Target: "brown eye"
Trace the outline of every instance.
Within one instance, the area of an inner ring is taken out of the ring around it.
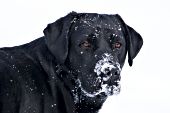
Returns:
[[[80,46],[84,48],[90,48],[91,46],[91,44],[87,41],[85,41],[81,43]]]
[[[121,47],[121,43],[119,42],[115,42],[117,43],[113,44],[113,48],[120,48]]]

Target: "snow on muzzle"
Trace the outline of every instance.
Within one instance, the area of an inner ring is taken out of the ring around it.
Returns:
[[[97,76],[95,81],[94,82],[94,86],[99,86],[96,84],[100,84],[100,89],[96,90],[92,91],[94,92],[89,92],[85,89],[83,88],[82,83],[78,78],[77,80],[78,88],[80,88],[83,94],[87,96],[87,97],[91,97],[92,98],[97,96],[98,95],[103,94],[107,96],[109,96],[115,94],[119,94],[121,88],[120,83],[120,79],[115,79],[115,73],[116,75],[116,76],[120,76],[120,70],[121,72],[120,64],[118,62],[114,61],[114,57],[111,55],[107,53],[104,53],[101,59],[101,60],[98,61],[95,66],[94,71],[95,72]],[[113,84],[111,84],[111,85],[107,83],[110,79],[112,79],[113,77]]]
[[[120,91],[120,74],[121,70],[120,65],[117,61],[115,61],[113,56],[111,54],[105,53],[102,55],[102,59],[97,62],[95,66],[94,71],[96,73],[97,77],[96,81],[100,82],[101,86],[101,91],[102,89],[101,93],[102,92],[104,91],[107,95],[118,94]],[[114,79],[114,83],[116,84],[109,85],[111,84],[106,84],[110,79]]]
[[[98,77],[102,77],[104,81],[106,81],[112,76],[119,75],[121,71],[120,65],[116,60],[115,62],[113,56],[107,53],[103,53],[105,54],[103,55],[101,60],[100,60],[96,63],[94,71],[97,75]]]

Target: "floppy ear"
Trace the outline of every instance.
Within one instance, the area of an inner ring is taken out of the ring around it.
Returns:
[[[127,47],[128,47],[128,61],[130,66],[132,66],[133,62],[133,59],[136,57],[140,50],[143,44],[143,40],[140,34],[135,31],[134,29],[127,25],[126,24],[126,28],[128,33],[128,39],[127,39],[129,43]]]
[[[73,20],[77,13],[76,12],[72,12],[70,13],[64,17],[61,18],[54,22],[55,23],[48,24],[46,28],[44,29],[45,41],[48,48],[51,52],[56,58],[56,60],[59,62],[57,63],[63,64],[65,61],[67,57],[68,52],[69,36],[69,31],[71,27],[71,25],[73,22]]]
[[[124,32],[126,40],[126,45],[128,53],[128,62],[131,67],[133,63],[133,59],[136,57],[140,50],[143,44],[143,40],[140,34],[138,33],[132,28],[124,23],[123,19],[117,14],[118,15],[116,15],[121,22],[123,26],[124,30]]]

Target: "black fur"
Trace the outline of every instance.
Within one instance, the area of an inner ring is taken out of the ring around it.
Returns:
[[[106,52],[113,57],[111,63],[118,62],[121,68],[123,67],[126,55],[128,51],[129,65],[132,66],[132,62],[142,47],[143,41],[140,35],[132,28],[125,24],[121,17],[118,15],[111,15],[91,13],[79,13],[73,12],[61,18],[55,22],[48,25],[44,30],[44,36],[27,44],[9,48],[8,47],[0,49],[0,113],[97,113],[108,96],[103,93],[99,94],[94,97],[90,97],[83,93],[82,87],[90,94],[92,94],[100,89],[100,82],[96,81],[97,76],[94,70],[95,65],[103,56]],[[109,71],[110,74],[111,72],[114,76],[109,79],[105,84],[116,85],[115,80],[120,79],[120,73],[118,73],[118,67]],[[114,48],[115,42],[121,42],[121,48]],[[112,34],[116,34],[118,36],[112,36]],[[81,88],[80,85],[79,80],[81,83]],[[102,77],[107,75],[102,75]]]

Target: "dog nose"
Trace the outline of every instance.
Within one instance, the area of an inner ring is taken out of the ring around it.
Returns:
[[[109,68],[105,68],[107,69],[104,69],[104,71],[106,75],[110,75],[111,73],[110,69]]]
[[[103,71],[101,73],[101,77],[108,77],[106,76],[111,75],[111,72],[109,68],[107,68],[103,69]]]
[[[101,73],[101,77],[114,76],[116,77],[120,75],[120,71],[117,69],[111,69],[111,70],[108,68],[107,67],[104,71],[104,72]]]

